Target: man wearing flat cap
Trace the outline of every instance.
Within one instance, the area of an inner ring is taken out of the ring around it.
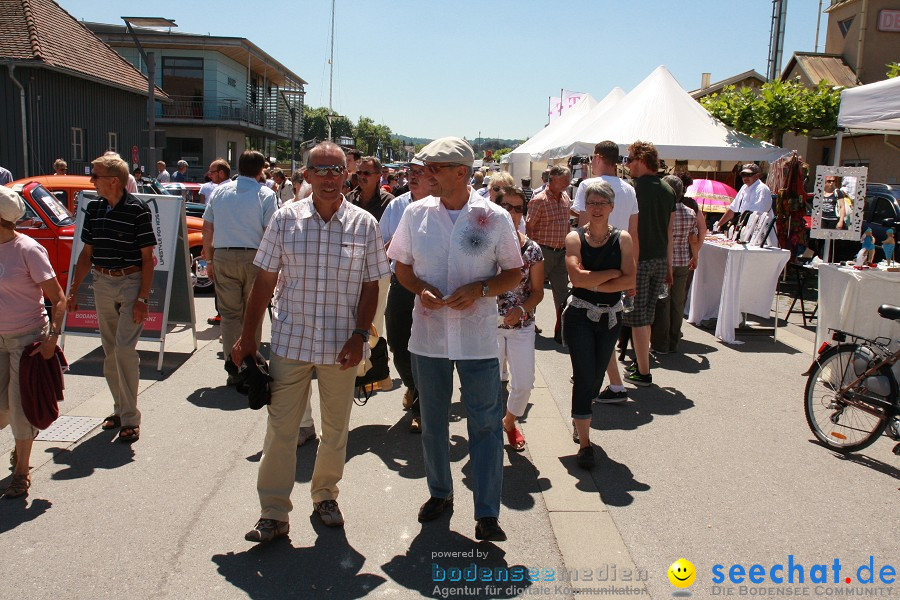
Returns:
[[[407,207],[391,240],[388,256],[396,261],[395,272],[399,283],[416,295],[409,349],[420,400],[424,459],[430,498],[417,513],[420,523],[436,519],[453,504],[453,486],[449,456],[449,407],[453,390],[453,370],[455,366],[460,381],[462,400],[466,408],[470,458],[473,474],[477,540],[503,541],[507,538],[498,521],[503,461],[501,420],[505,409],[499,395],[500,388],[497,333],[497,295],[515,288],[521,277],[522,258],[512,221],[507,212],[468,188],[475,153],[466,141],[453,136],[434,140],[415,157],[424,163],[425,179],[433,195]]]
[[[743,181],[743,185],[723,216],[717,223],[720,229],[736,215],[740,216],[744,211],[761,212],[770,212],[772,208],[772,196],[771,191],[766,184],[760,181],[760,167],[753,163],[744,164],[740,173]]]

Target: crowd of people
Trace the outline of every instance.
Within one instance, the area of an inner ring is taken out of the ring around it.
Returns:
[[[215,286],[227,385],[241,386],[240,365],[258,363],[266,307],[272,308],[270,356],[271,394],[257,486],[261,512],[245,539],[264,543],[288,533],[297,446],[321,435],[310,489],[314,510],[326,526],[341,526],[345,520],[337,502],[346,454],[350,415],[359,367],[371,353],[371,330],[386,338],[402,384],[410,431],[421,434],[429,498],[418,511],[419,522],[436,520],[454,501],[449,454],[449,412],[455,369],[466,411],[478,540],[502,541],[507,537],[499,522],[504,436],[512,450],[523,451],[527,443],[516,421],[525,413],[535,381],[535,314],[548,281],[556,317],[553,338],[568,349],[572,366],[571,414],[577,465],[588,470],[596,466],[590,430],[593,402],[616,403],[629,399],[625,384],[652,385],[650,353],[677,352],[690,271],[696,267],[705,225],[701,210],[683,195],[689,175],[660,177],[657,151],[650,142],[634,142],[621,160],[615,142],[597,143],[592,159],[593,177],[582,180],[570,201],[571,173],[564,165],[545,170],[540,188],[532,190],[528,178],[519,187],[507,172],[476,172],[474,151],[465,140],[449,136],[426,145],[404,169],[392,173],[376,158],[323,141],[310,152],[306,166],[289,176],[273,168],[270,187],[264,155],[248,149],[239,157],[235,179],[228,162],[217,157],[206,172],[203,254]],[[135,346],[147,316],[156,240],[147,206],[128,192],[129,166],[116,154],[105,154],[90,163],[99,198],[87,206],[69,298],[64,297],[43,248],[14,229],[25,208],[17,194],[0,187],[0,345],[0,426],[11,422],[16,443],[13,480],[5,495],[12,498],[29,492],[28,461],[35,430],[23,416],[16,383],[17,361],[27,343],[40,342],[35,352],[50,358],[66,310],[77,310],[79,284],[91,273],[104,359],[103,371],[114,400],[113,412],[101,424],[126,444],[140,439],[141,414],[137,406],[139,361]],[[614,347],[632,339],[636,358],[622,378]],[[310,409],[313,375],[317,383],[321,420],[317,429]],[[622,163],[630,170],[631,182],[618,176]],[[43,295],[53,301],[49,319],[44,312]],[[160,162],[158,177],[170,177]]]

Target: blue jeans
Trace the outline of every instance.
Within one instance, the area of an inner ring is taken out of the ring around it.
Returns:
[[[447,498],[453,491],[449,454],[449,412],[453,386],[453,367],[457,370],[461,386],[461,396],[467,413],[468,445],[474,483],[475,518],[498,517],[502,485],[503,447],[502,419],[504,408],[500,395],[499,359],[455,360],[428,357],[412,354],[412,368],[418,392],[421,411],[422,441],[427,483],[431,497]]]
[[[598,322],[590,321],[584,308],[566,307],[564,315],[564,328],[565,340],[568,346],[573,370],[572,407],[571,417],[577,419],[587,419],[592,417],[592,401],[599,393],[609,361],[620,331],[622,320],[622,312],[617,313],[617,324],[610,330],[608,317],[605,313]]]

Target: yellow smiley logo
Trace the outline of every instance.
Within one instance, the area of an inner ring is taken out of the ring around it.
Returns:
[[[667,571],[668,577],[673,586],[681,588],[686,588],[693,584],[696,577],[696,570],[693,564],[688,560],[681,558],[672,564]]]

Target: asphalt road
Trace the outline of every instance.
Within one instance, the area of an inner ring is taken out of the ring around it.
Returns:
[[[530,446],[523,455],[506,451],[501,521],[511,540],[497,544],[475,544],[463,411],[457,397],[452,407],[451,454],[457,500],[453,514],[426,525],[415,522],[416,509],[427,497],[419,437],[407,433],[408,417],[401,409],[402,388],[376,394],[366,406],[353,408],[347,466],[339,500],[348,523],[342,530],[323,527],[311,513],[309,485],[316,443],[299,448],[290,539],[260,548],[242,540],[259,515],[255,484],[266,413],[247,409],[245,398],[225,386],[216,328],[204,323],[213,310],[211,298],[197,298],[200,349],[192,355],[190,336],[179,332],[168,342],[164,374],[155,372],[156,346],[142,343],[142,439],[131,447],[115,443],[112,433],[96,429],[75,444],[36,444],[32,487],[28,501],[0,500],[0,544],[6,557],[0,566],[0,598],[353,598],[370,595],[394,597],[500,597],[535,595],[574,597],[576,587],[597,595],[610,586],[646,588],[652,598],[667,598],[674,589],[665,575],[670,563],[683,556],[696,565],[695,597],[714,597],[713,565],[761,565],[766,569],[791,559],[805,568],[810,597],[816,597],[809,571],[814,564],[842,564],[841,576],[857,580],[856,568],[872,559],[876,571],[886,563],[900,571],[896,510],[900,472],[888,439],[847,458],[814,444],[803,417],[802,396],[812,343],[808,332],[792,326],[778,334],[798,348],[764,337],[744,337],[741,347],[722,344],[709,332],[686,325],[682,354],[659,357],[652,388],[633,390],[626,405],[595,405],[592,439],[600,448],[598,469],[589,476],[574,467],[574,445],[569,438],[570,362],[565,350],[546,338],[538,337],[538,386],[522,427]],[[99,339],[69,338],[66,351],[72,365],[63,412],[104,417],[112,404],[100,371]],[[557,581],[526,582],[515,587],[447,582],[448,573],[474,565],[496,573],[538,568],[538,580],[553,570]],[[552,332],[551,309],[542,305],[538,324]],[[580,570],[578,585],[560,582],[563,570]],[[9,430],[0,433],[0,452],[11,449]]]

